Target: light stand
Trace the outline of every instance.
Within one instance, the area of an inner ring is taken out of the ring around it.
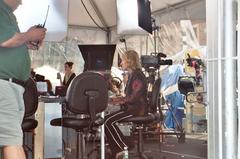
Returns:
[[[157,45],[156,41],[157,37],[157,34],[160,28],[160,27],[156,25],[156,20],[152,17],[151,16],[152,24],[153,33],[154,41],[154,55],[157,55]]]
[[[159,61],[158,62],[157,67],[150,67],[146,69],[144,69],[148,72],[149,76],[148,78],[149,90],[148,95],[151,94],[151,87],[154,83],[155,81],[155,77],[157,74],[157,78],[160,78],[160,66],[163,65],[171,65],[168,60],[163,60],[160,58],[165,58],[166,56],[165,54],[157,52],[157,38],[160,27],[156,25],[156,20],[153,18],[151,18],[152,22],[153,33],[154,47],[154,52],[151,53],[151,56],[153,56],[157,57]],[[177,136],[178,140],[179,143],[184,142],[185,142],[185,134],[184,130],[177,120],[177,119],[170,105],[168,105],[168,109],[173,117],[174,122],[177,124],[177,129],[172,132],[165,132],[161,130],[161,127],[163,126],[158,125],[159,132],[156,134],[163,135],[175,135]],[[158,102],[157,110],[156,110],[159,115],[160,116],[162,115],[161,106],[162,105],[158,104],[162,102]],[[164,122],[164,120],[165,119],[161,120],[163,118],[159,117],[160,121],[159,121],[162,125]],[[162,139],[163,139],[163,137],[162,135]]]

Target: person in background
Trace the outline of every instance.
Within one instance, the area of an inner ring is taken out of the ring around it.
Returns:
[[[3,159],[25,159],[26,157],[22,146],[23,142],[23,134],[21,126],[24,114],[24,99],[23,101],[24,85],[25,81],[30,77],[30,57],[28,51],[28,49],[36,50],[41,44],[45,36],[46,32],[46,28],[37,28],[37,26],[33,26],[29,28],[26,32],[20,32],[16,18],[13,13],[18,7],[22,2],[21,0],[0,0],[0,67],[0,132],[0,147],[3,151]]]
[[[183,66],[179,64],[175,64],[168,67],[162,76],[161,88],[161,92],[167,104],[168,104],[169,108],[166,112],[166,116],[164,122],[165,129],[166,128],[172,130],[176,129],[180,129],[182,126],[182,120],[184,113],[183,114],[184,102],[184,95],[180,93],[178,86],[179,77],[184,75]]]
[[[52,84],[50,80],[46,79],[45,81],[47,84],[47,90],[46,95],[49,96],[54,96],[54,94],[52,90]]]
[[[118,111],[111,113],[105,117],[105,134],[108,142],[110,146],[109,146],[112,152],[111,158],[115,158],[120,153],[124,151],[124,147],[128,147],[130,150],[131,144],[127,138],[122,133],[117,125],[117,122],[130,117],[137,115],[145,115],[147,108],[147,81],[145,76],[141,70],[140,60],[137,52],[133,50],[130,50],[123,53],[121,65],[123,70],[128,71],[128,78],[125,89],[125,97],[116,97],[110,98],[109,104],[118,105],[122,108]]]
[[[65,72],[63,82],[60,74],[59,72],[57,75],[57,79],[60,79],[60,82],[62,86],[65,86],[66,91],[68,87],[72,80],[76,75],[73,71],[72,73],[72,68],[74,63],[72,62],[65,62],[64,67]]]

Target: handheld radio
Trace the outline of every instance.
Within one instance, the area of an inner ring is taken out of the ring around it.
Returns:
[[[48,7],[45,19],[43,24],[39,24],[35,27],[40,28],[44,28],[47,20],[50,6],[48,4]],[[37,49],[38,51],[39,46],[38,46],[40,42],[38,41],[36,42],[32,42],[32,46],[33,44]]]

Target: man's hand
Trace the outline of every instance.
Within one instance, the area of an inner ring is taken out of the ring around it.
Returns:
[[[27,32],[26,33],[26,34],[28,38],[28,42],[38,42],[38,41],[42,42],[45,37],[47,29],[45,28],[40,28],[36,26],[32,26],[34,27],[29,28]]]
[[[33,50],[37,50],[38,48],[36,45],[31,42],[27,42],[26,44],[28,48],[29,49]]]

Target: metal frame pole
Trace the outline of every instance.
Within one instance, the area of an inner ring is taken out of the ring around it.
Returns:
[[[223,143],[224,148],[223,151],[225,150],[225,153],[223,153],[223,157],[226,158],[237,159],[237,117],[236,94],[236,66],[235,61],[233,58],[236,54],[236,14],[237,12],[236,7],[235,0],[224,0],[223,3],[223,26],[224,51],[223,49],[225,58],[226,57],[224,69],[225,69],[224,79],[225,99],[223,117],[224,115],[224,120],[223,127],[224,131],[223,138],[224,138]]]
[[[236,0],[206,0],[207,12],[207,37],[208,55],[208,59],[217,59],[212,61],[208,61],[207,71],[208,79],[208,98],[209,102],[208,113],[208,130],[209,134],[208,139],[208,158],[215,159],[224,159],[228,158],[235,159],[237,158],[237,123],[236,88],[236,75],[237,71],[234,57],[236,53],[236,12],[237,14],[236,5],[237,7]]]
[[[240,54],[240,41],[238,40],[237,43],[237,58],[238,56],[237,61],[237,65],[238,69],[237,69],[238,89],[238,94],[237,99],[238,99],[237,103],[238,109],[238,117],[240,113],[240,58],[239,60]],[[238,17],[237,21],[238,25],[237,31],[238,29],[237,39],[238,39],[240,39],[240,23],[239,25],[240,19],[240,0],[238,0]],[[240,158],[240,122],[238,122],[238,158]]]

